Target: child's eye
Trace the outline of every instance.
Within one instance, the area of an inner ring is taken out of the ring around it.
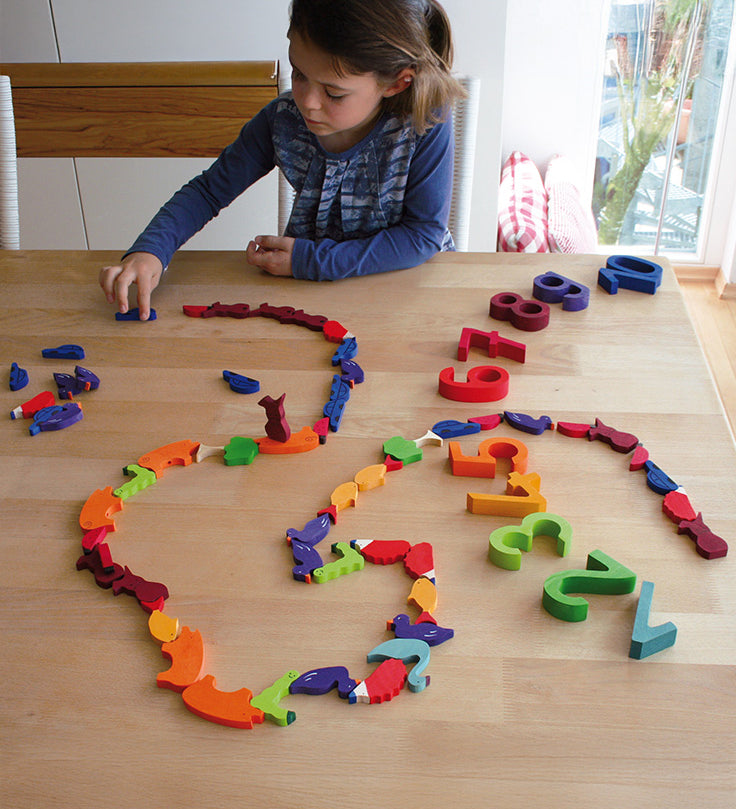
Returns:
[[[334,101],[338,101],[342,100],[345,96],[345,94],[334,94],[327,90],[325,90],[325,93],[330,100]]]

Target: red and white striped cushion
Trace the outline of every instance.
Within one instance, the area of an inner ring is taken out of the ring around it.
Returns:
[[[569,158],[557,155],[551,159],[545,172],[545,185],[548,195],[548,237],[551,251],[565,253],[594,253],[597,247],[597,230],[590,202],[583,200],[581,179],[573,163]]]
[[[498,250],[505,252],[549,252],[547,217],[547,195],[542,178],[534,162],[520,151],[513,151],[505,162],[502,171],[499,195]]]

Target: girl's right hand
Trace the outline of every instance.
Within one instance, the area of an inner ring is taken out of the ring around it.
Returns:
[[[147,320],[150,314],[150,302],[151,294],[160,281],[163,271],[163,265],[157,257],[149,253],[143,252],[129,254],[119,265],[103,267],[99,275],[99,282],[106,296],[108,303],[117,303],[120,313],[126,313],[129,308],[128,297],[130,284],[137,284],[137,303],[141,320]]]

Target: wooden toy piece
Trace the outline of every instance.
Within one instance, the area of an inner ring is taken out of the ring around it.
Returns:
[[[337,321],[333,320],[327,320],[323,325],[322,330],[326,339],[331,342],[341,344],[346,337],[351,336],[347,329]]]
[[[55,373],[53,374],[57,389],[57,394],[60,399],[71,399],[83,389],[73,375],[66,373]]]
[[[96,545],[101,567],[104,573],[109,574],[115,572],[115,565],[112,559],[108,543],[101,542]]]
[[[285,398],[285,393],[275,400],[268,395],[259,400],[258,404],[264,408],[266,412],[267,420],[265,431],[268,437],[273,441],[284,443],[290,438],[291,431],[285,416],[283,403]]]
[[[96,584],[103,589],[109,589],[115,581],[124,575],[124,570],[120,565],[113,563],[113,569],[109,572],[104,571],[99,549],[99,545],[105,543],[100,543],[88,553],[83,554],[77,561],[76,566],[78,571],[85,570],[89,570],[94,576]]]
[[[455,420],[443,420],[433,425],[430,432],[442,439],[454,438],[477,433],[481,431],[481,425],[475,422],[462,422]]]
[[[637,471],[641,470],[649,459],[649,453],[643,445],[638,444],[635,449],[629,465],[629,471]]]
[[[124,576],[114,581],[112,585],[113,594],[117,596],[122,593],[135,597],[145,610],[148,604],[158,603],[160,599],[166,600],[169,596],[168,588],[162,583],[149,581],[140,576],[133,574],[127,566],[124,567]]]
[[[617,294],[619,288],[632,290],[654,295],[662,280],[663,270],[660,265],[639,257],[622,255],[615,255],[609,257],[606,263],[606,268],[599,269],[598,284],[611,295]]]
[[[509,570],[519,570],[521,566],[521,551],[528,552],[532,549],[533,540],[538,536],[548,536],[557,539],[556,551],[560,557],[568,555],[572,538],[572,528],[569,522],[560,516],[550,513],[539,512],[527,515],[519,526],[511,525],[494,530],[489,537],[489,558],[492,563],[501,568]]]
[[[347,508],[356,506],[358,498],[358,485],[353,481],[349,481],[339,485],[333,491],[330,498],[330,503],[337,508],[338,513]]]
[[[357,355],[358,350],[357,341],[354,336],[349,336],[343,340],[340,346],[334,354],[331,361],[333,366],[341,364],[343,360],[352,359]]]
[[[200,443],[195,458],[196,463],[200,463],[209,457],[220,455],[224,456],[225,448],[224,446],[213,446],[205,445]]]
[[[323,331],[324,323],[327,322],[327,317],[322,315],[312,315],[308,314],[301,309],[294,311],[292,314],[282,318],[281,322],[285,324],[293,324],[301,326],[313,331]]]
[[[16,362],[12,362],[9,377],[9,389],[14,392],[23,389],[28,385],[29,377],[27,370],[20,367]]]
[[[153,638],[163,643],[169,643],[174,641],[177,637],[179,633],[179,623],[178,618],[173,618],[168,616],[160,610],[156,609],[151,612],[149,617],[148,624],[149,631]]]
[[[136,464],[128,464],[123,469],[124,474],[129,475],[131,479],[113,491],[114,495],[124,500],[148,487],[154,484],[157,480],[156,474],[151,470]]]
[[[328,534],[332,524],[329,514],[324,513],[309,521],[305,525],[302,530],[291,528],[287,529],[286,534],[288,544],[295,539],[307,545],[314,546],[324,539]]]
[[[232,304],[223,304],[218,301],[212,304],[202,312],[201,317],[207,318],[214,317],[231,317],[237,319],[244,319],[253,315],[249,305],[244,303]]]
[[[392,564],[404,558],[412,546],[407,540],[381,540],[357,539],[350,542],[351,546],[359,550],[366,560],[374,564],[387,565]]]
[[[418,608],[421,613],[425,613],[433,614],[437,608],[438,598],[436,585],[426,577],[421,577],[415,581],[407,598],[407,603]]]
[[[711,531],[704,523],[702,513],[698,513],[694,519],[681,521],[678,526],[678,534],[687,534],[695,543],[697,552],[702,556],[707,559],[721,558],[726,556],[728,551],[728,546],[725,540]]]
[[[341,378],[345,381],[349,382],[352,388],[356,384],[360,384],[365,380],[364,371],[358,363],[351,359],[342,359],[340,365],[342,373]]]
[[[186,439],[160,447],[138,458],[138,465],[154,471],[158,479],[166,469],[176,465],[188,466],[192,463],[199,447],[199,443]]]
[[[198,305],[183,305],[182,310],[185,315],[189,317],[196,317],[200,318],[204,316],[204,314],[209,308],[208,306]]]
[[[323,408],[323,415],[328,418],[330,431],[338,432],[340,426],[346,404],[350,397],[350,386],[348,382],[343,380],[339,375],[333,375],[331,387],[330,398]]]
[[[368,653],[367,658],[368,662],[382,661],[391,658],[401,660],[404,664],[416,661],[415,665],[409,673],[407,678],[409,687],[413,692],[419,692],[425,689],[430,683],[430,676],[421,676],[430,661],[431,652],[428,644],[421,640],[415,639],[395,638],[380,644]]]
[[[329,431],[329,417],[324,417],[316,421],[312,429],[318,435],[319,443],[325,445]]]
[[[516,429],[529,434],[540,435],[548,429],[553,430],[554,424],[549,416],[543,415],[537,418],[530,416],[526,414],[504,411],[504,421]]]
[[[259,306],[257,310],[252,310],[249,314],[250,317],[259,316],[274,319],[280,322],[293,316],[296,310],[292,307],[288,306],[272,306],[267,303],[264,303]]]
[[[642,659],[674,645],[678,629],[674,623],[668,622],[655,627],[649,626],[649,618],[654,588],[654,584],[649,581],[643,581],[636,613],[629,654],[629,658]]]
[[[42,355],[44,358],[57,359],[84,359],[85,355],[84,349],[80,346],[75,344],[65,344],[54,348],[50,348],[42,349]]]
[[[336,688],[340,697],[346,699],[360,681],[350,677],[347,667],[341,666],[333,666],[314,669],[301,675],[292,682],[289,687],[290,692],[296,694],[323,695]]]
[[[550,271],[537,276],[533,283],[533,297],[546,303],[562,303],[563,310],[572,311],[579,311],[586,308],[589,304],[589,297],[590,291],[587,286],[580,284],[554,272]]]
[[[387,472],[391,472],[401,470],[403,467],[403,461],[397,459],[387,454],[384,460],[384,465],[386,466]]]
[[[164,642],[161,648],[162,655],[171,661],[171,665],[169,669],[157,675],[157,685],[161,688],[166,688],[181,693],[189,686],[202,678],[205,661],[205,653],[203,641],[199,630],[192,631],[185,625],[176,639],[170,642]]]
[[[423,452],[421,448],[417,446],[416,442],[398,436],[394,436],[383,443],[383,452],[387,455],[404,464],[408,464],[423,460]]]
[[[80,388],[86,391],[93,391],[98,389],[100,384],[100,380],[98,376],[88,369],[82,367],[78,365],[75,368],[75,378]]]
[[[412,579],[418,579],[424,576],[434,583],[436,579],[433,557],[433,549],[431,544],[427,542],[422,542],[411,546],[410,550],[405,555],[403,561],[405,571]]]
[[[250,465],[261,451],[259,443],[250,437],[233,436],[224,448],[224,462],[226,466],[245,465]]]
[[[512,471],[508,476],[505,495],[491,495],[480,493],[468,493],[466,506],[468,511],[475,514],[515,517],[523,517],[536,512],[545,512],[547,503],[545,498],[540,494],[539,489],[541,482],[539,475],[535,473],[522,474]]]
[[[471,423],[476,423],[480,425],[482,431],[491,430],[502,424],[502,414],[491,414],[491,415],[476,417],[472,417],[467,420]]]
[[[661,495],[665,495],[669,492],[676,491],[679,485],[670,478],[655,464],[651,460],[647,460],[643,466],[647,473],[646,477],[647,485],[651,490]]]
[[[231,390],[240,394],[251,394],[260,391],[260,381],[225,369],[222,373],[223,379],[227,382]]]
[[[356,474],[354,480],[358,487],[358,491],[365,491],[374,489],[379,487],[385,485],[385,477],[387,470],[385,464],[381,463],[368,466],[360,470]]]
[[[408,675],[406,667],[402,660],[394,658],[387,658],[381,662],[377,668],[362,682],[358,683],[348,696],[348,700],[351,705],[360,702],[370,704],[376,704],[389,701],[398,695],[404,686]]]
[[[556,573],[546,579],[544,585],[542,602],[545,609],[556,618],[569,622],[578,622],[587,619],[588,602],[580,596],[571,596],[570,593],[587,593],[611,595],[627,594],[633,592],[636,582],[636,574],[600,550],[589,553],[585,570],[569,570]]]
[[[254,439],[258,445],[260,453],[265,454],[296,454],[311,451],[317,448],[320,444],[320,439],[316,432],[309,426],[305,426],[296,433],[293,433],[287,441],[283,442],[275,440],[269,437],[265,437]]]
[[[224,692],[217,689],[215,678],[211,675],[206,675],[186,688],[182,693],[182,698],[188,710],[200,717],[215,723],[239,729],[251,729],[253,725],[263,723],[265,716],[263,712],[251,705],[252,692],[245,687],[233,692]]]
[[[28,419],[32,418],[39,411],[45,408],[54,406],[55,397],[52,391],[43,391],[21,405],[12,410],[10,414],[11,419],[15,419],[19,418]]]
[[[587,436],[591,427],[589,424],[568,422],[558,422],[556,424],[556,430],[560,433],[568,437],[581,438]]]
[[[165,600],[163,596],[161,596],[153,601],[139,601],[140,606],[150,615],[152,612],[156,611],[163,612],[165,605]]]
[[[318,516],[328,515],[332,523],[335,524],[337,523],[337,507],[331,504],[331,505],[325,508],[318,511]]]
[[[112,487],[108,486],[103,489],[98,489],[90,495],[82,509],[79,519],[80,526],[84,532],[100,527],[104,527],[111,532],[115,530],[115,524],[111,517],[111,515],[123,509],[123,502],[121,498],[114,495]]]
[[[115,317],[116,321],[140,321],[140,312],[138,307],[133,307],[127,313],[116,312]],[[157,314],[155,309],[151,308],[148,319],[150,321],[155,321],[157,318]]]
[[[85,554],[91,553],[92,550],[99,544],[104,541],[108,531],[107,527],[101,526],[84,533],[82,540],[82,547]]]
[[[443,397],[454,401],[471,402],[482,402],[497,401],[504,398],[508,394],[509,386],[509,374],[505,369],[497,366],[477,366],[467,371],[467,382],[455,381],[453,367],[443,368],[439,375],[439,392]]]
[[[525,362],[526,345],[500,337],[498,331],[486,332],[471,328],[463,328],[458,346],[457,360],[462,362],[466,361],[471,347],[483,348],[489,357],[495,358],[499,355],[521,363]]]
[[[318,583],[324,583],[338,577],[364,569],[365,559],[361,553],[347,542],[337,542],[332,545],[332,549],[333,553],[338,554],[340,558],[329,562],[315,569],[312,573],[313,580]]]
[[[460,443],[455,441],[450,441],[448,445],[448,450],[451,469],[453,476],[461,476],[487,478],[494,478],[496,471],[496,459],[486,453],[480,453],[480,447],[477,456],[467,456],[463,454]]]
[[[387,622],[387,628],[393,630],[397,638],[406,638],[422,640],[430,646],[434,646],[439,645],[454,637],[454,630],[438,626],[434,621],[426,621],[422,622],[418,621],[414,624],[411,623],[409,617],[405,614],[399,614],[392,620]]]
[[[271,685],[256,696],[251,698],[250,703],[252,707],[261,710],[268,719],[278,725],[285,726],[294,722],[296,718],[296,712],[282,708],[279,704],[282,699],[289,694],[291,684],[299,678],[299,671],[291,670],[277,680]]]
[[[413,440],[417,447],[422,448],[426,445],[433,445],[442,447],[444,443],[444,439],[435,433],[430,429],[422,436]]]
[[[678,488],[677,490],[666,493],[662,505],[662,510],[670,520],[678,524],[684,521],[694,520],[697,516],[684,489]]]
[[[504,292],[495,295],[491,298],[489,312],[490,316],[496,319],[510,322],[515,328],[530,332],[544,329],[549,324],[550,308],[546,303],[532,300],[524,300],[522,296],[512,292]]]
[[[56,431],[67,428],[83,419],[83,412],[81,406],[75,402],[66,402],[65,404],[47,409],[54,411],[42,417],[41,414],[45,411],[39,411],[34,417],[34,422],[29,428],[29,434],[33,436],[41,432]]]
[[[295,580],[310,583],[313,571],[323,566],[323,561],[321,555],[313,546],[292,538],[290,544],[295,565],[292,569],[292,575]]]
[[[528,448],[520,441],[509,438],[491,438],[484,441],[479,445],[477,456],[465,456],[462,452],[458,442],[452,442],[448,445],[452,475],[461,476],[491,478],[495,477],[498,458],[511,458],[511,470],[522,473],[526,472],[528,459]]]
[[[625,454],[632,451],[639,443],[638,438],[632,434],[619,431],[607,426],[597,417],[594,426],[589,429],[588,436],[589,441],[600,440],[610,445],[614,450]]]

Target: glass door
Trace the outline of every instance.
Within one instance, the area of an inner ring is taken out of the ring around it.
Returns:
[[[631,252],[668,253],[694,257],[698,252],[705,204],[732,31],[734,0],[611,0],[593,201],[601,246],[625,245]]]

